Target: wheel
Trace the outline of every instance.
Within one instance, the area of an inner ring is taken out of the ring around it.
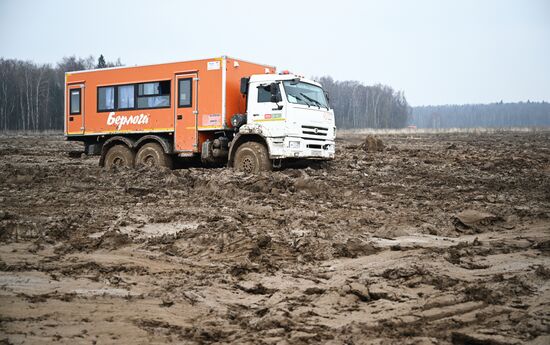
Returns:
[[[134,160],[135,156],[133,151],[125,145],[121,144],[113,146],[109,148],[105,156],[104,165],[106,169],[111,169],[115,166],[120,167],[124,166],[125,167],[134,167]]]
[[[267,149],[263,144],[256,142],[247,142],[238,147],[235,157],[234,166],[237,170],[249,173],[256,173],[260,171],[272,171],[272,163],[268,155]]]
[[[172,168],[172,160],[170,156],[166,154],[160,144],[152,142],[144,145],[138,150],[136,157],[136,166],[159,167]]]

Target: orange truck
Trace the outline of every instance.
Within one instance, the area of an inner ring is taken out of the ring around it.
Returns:
[[[132,67],[119,67],[66,73],[64,134],[67,140],[84,142],[86,154],[100,155],[100,165],[109,168],[117,165],[130,167],[142,165],[172,167],[174,159],[181,157],[198,157],[205,164],[226,164],[248,173],[269,170],[288,159],[333,159],[335,150],[335,124],[333,111],[329,105],[327,94],[317,82],[286,72],[277,74],[275,67],[222,56],[218,58]]]

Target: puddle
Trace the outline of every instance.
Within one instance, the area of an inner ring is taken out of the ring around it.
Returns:
[[[138,294],[125,289],[111,288],[101,288],[97,289],[76,289],[71,292],[75,293],[79,295],[94,296],[102,296],[106,295],[120,297],[133,296],[137,296]]]
[[[397,245],[408,247],[447,247],[456,244],[456,240],[452,238],[440,236],[428,235],[422,234],[418,234],[413,236],[400,236],[393,239],[380,238],[374,237],[370,240],[375,244],[381,247],[391,247]]]
[[[134,238],[143,239],[158,237],[165,235],[173,235],[181,231],[188,230],[192,230],[197,228],[199,224],[197,223],[191,223],[176,222],[172,223],[152,223],[146,224],[138,228],[134,225],[130,225],[122,228],[120,230],[121,233],[126,234]]]

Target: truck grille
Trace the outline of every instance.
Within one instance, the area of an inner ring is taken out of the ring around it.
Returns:
[[[312,136],[317,138],[322,137],[326,137],[328,133],[328,128],[315,126],[302,126],[302,133],[305,135]]]

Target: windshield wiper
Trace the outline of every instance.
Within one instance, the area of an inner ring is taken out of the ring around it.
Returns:
[[[294,97],[298,100],[302,101],[309,107],[311,106],[310,103],[300,97],[296,95],[291,95]]]
[[[303,93],[300,93],[300,95],[301,95],[307,99],[308,100],[316,104],[317,104],[317,105],[320,110],[321,104],[321,103],[314,99],[308,96]]]
[[[319,109],[322,107],[326,108],[327,110],[331,109],[327,106],[329,105],[324,105],[318,101],[308,96],[303,93],[299,93],[303,96],[309,100],[313,102],[317,105]]]

